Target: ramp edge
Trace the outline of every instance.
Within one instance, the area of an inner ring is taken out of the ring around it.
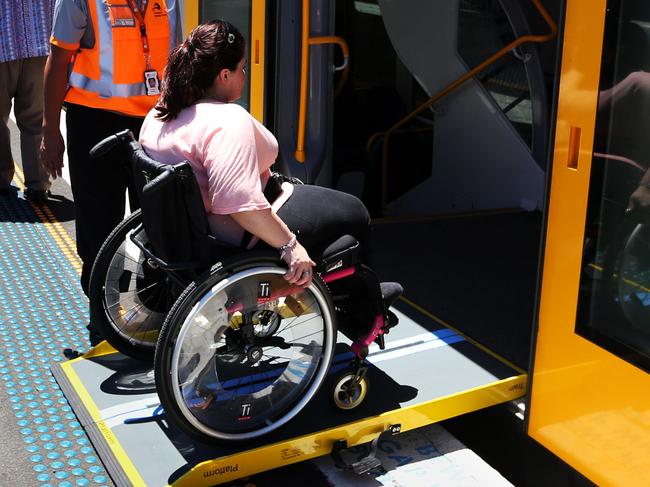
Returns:
[[[520,398],[526,393],[527,383],[527,374],[520,374],[488,384],[401,409],[397,409],[372,417],[314,433],[199,463],[172,483],[173,487],[211,486],[329,454],[335,442],[344,439],[350,447],[371,441],[393,424],[401,424],[401,431],[404,432],[467,413]]]
[[[146,486],[146,484],[113,433],[104,423],[101,419],[95,403],[85,388],[69,362],[54,364],[51,368],[52,373],[82,426],[90,438],[92,443],[107,471],[116,485],[121,486]]]

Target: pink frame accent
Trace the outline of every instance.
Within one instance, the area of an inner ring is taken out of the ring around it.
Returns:
[[[338,270],[337,270],[324,274],[321,276],[324,282],[327,283],[347,277],[354,274],[356,272],[356,268],[354,266]]]

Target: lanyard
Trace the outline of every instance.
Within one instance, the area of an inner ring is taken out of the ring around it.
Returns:
[[[151,59],[149,46],[147,36],[144,15],[148,5],[148,0],[143,0],[143,4],[142,9],[140,8],[135,0],[127,0],[129,7],[137,21],[138,22],[140,31],[147,71],[151,70]]]

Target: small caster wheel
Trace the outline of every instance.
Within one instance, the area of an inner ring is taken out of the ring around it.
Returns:
[[[333,398],[334,403],[339,409],[346,410],[352,410],[361,404],[367,395],[369,384],[367,377],[362,377],[355,380],[355,374],[351,372],[347,372],[339,377],[334,387]]]

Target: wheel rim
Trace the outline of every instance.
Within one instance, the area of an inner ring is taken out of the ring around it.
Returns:
[[[274,266],[242,271],[219,282],[195,304],[180,328],[170,365],[174,399],[181,413],[192,426],[206,435],[222,440],[244,440],[260,436],[278,428],[295,416],[313,396],[324,379],[333,351],[333,331],[332,320],[326,299],[314,284],[305,289],[293,287],[283,279],[284,270]],[[256,325],[245,320],[263,310],[271,311],[278,322],[271,321],[261,329],[258,321]]]
[[[349,410],[354,408],[361,404],[365,398],[367,393],[367,383],[365,378],[362,378],[353,390],[350,390],[350,384],[354,378],[354,374],[349,373],[340,378],[335,386],[333,395],[336,406],[344,410]]]
[[[164,281],[164,272],[148,264],[140,249],[128,238],[134,231],[129,231],[113,256],[107,270],[103,291],[103,303],[106,316],[113,330],[123,339],[135,346],[153,349],[169,307],[169,290]]]

